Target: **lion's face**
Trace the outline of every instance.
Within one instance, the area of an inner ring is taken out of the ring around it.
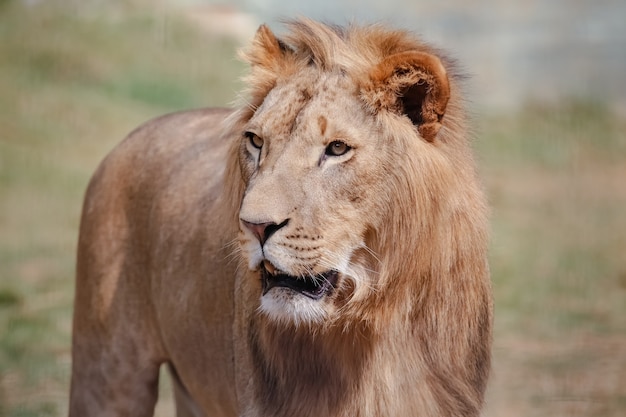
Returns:
[[[350,42],[341,33],[324,30],[316,34],[309,33],[306,26],[300,27],[303,43],[294,37],[292,47],[277,38],[262,25],[246,58],[252,65],[250,111],[239,116],[243,125],[239,160],[245,187],[239,215],[241,248],[248,268],[253,271],[261,302],[261,311],[272,320],[289,323],[324,323],[352,315],[358,320],[367,302],[383,297],[393,278],[378,270],[389,265],[388,252],[395,252],[389,237],[408,240],[402,243],[414,251],[417,232],[428,218],[431,196],[439,194],[430,183],[442,183],[444,167],[432,143],[439,131],[449,97],[449,86],[446,70],[438,58],[427,52],[391,48],[381,35],[379,51],[355,57]],[[377,31],[367,35],[375,39]]]
[[[364,237],[381,208],[372,194],[383,192],[388,151],[380,144],[373,118],[364,112],[353,81],[339,73],[325,75],[305,84],[300,80],[287,81],[272,90],[246,126],[241,145],[242,168],[248,181],[240,212],[241,229],[240,240],[250,270],[258,271],[261,291],[261,310],[272,319],[298,322],[317,322],[331,318],[349,294],[359,286],[372,287],[375,283],[363,283],[366,252]]]

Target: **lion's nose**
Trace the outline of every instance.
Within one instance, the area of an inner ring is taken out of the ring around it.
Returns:
[[[255,223],[246,221],[242,219],[242,223],[253,233],[260,242],[261,246],[277,231],[288,224],[289,220],[288,218],[279,224],[273,222],[259,223]]]

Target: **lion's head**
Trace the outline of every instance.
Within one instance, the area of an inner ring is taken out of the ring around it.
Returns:
[[[238,114],[241,128],[240,164],[246,187],[240,209],[240,243],[248,268],[258,272],[262,312],[271,320],[284,323],[324,324],[350,320],[373,320],[372,314],[385,315],[372,305],[383,305],[390,311],[405,298],[396,296],[413,288],[421,288],[415,294],[427,292],[435,270],[445,275],[465,255],[471,256],[484,250],[484,223],[482,201],[475,180],[465,137],[457,133],[464,128],[455,98],[458,88],[446,65],[432,49],[411,39],[406,32],[384,30],[376,26],[339,29],[302,19],[290,24],[290,33],[281,41],[262,25],[245,57],[251,65],[249,105]]]

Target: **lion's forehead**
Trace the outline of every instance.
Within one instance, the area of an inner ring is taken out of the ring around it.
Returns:
[[[252,119],[251,123],[259,126],[263,135],[274,138],[279,137],[287,137],[298,130],[319,129],[322,134],[330,121],[331,125],[335,120],[344,122],[354,120],[354,114],[347,115],[353,110],[360,107],[349,104],[356,102],[356,88],[353,82],[340,74],[324,74],[313,79],[301,80],[288,80],[278,85],[268,94],[263,104]],[[320,120],[321,115],[326,121]]]

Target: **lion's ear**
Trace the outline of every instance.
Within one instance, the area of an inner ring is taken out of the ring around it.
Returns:
[[[285,43],[278,39],[268,27],[263,24],[258,29],[253,40],[250,48],[242,54],[244,59],[254,67],[260,67],[266,70],[278,70],[285,61],[287,57],[292,51]]]
[[[248,85],[248,90],[250,94],[248,102],[250,109],[256,109],[262,102],[271,89],[275,87],[278,77],[289,72],[290,65],[293,61],[293,50],[286,44],[276,37],[266,25],[261,25],[257,31],[250,47],[240,52],[240,57],[251,66],[251,72],[244,78],[244,82]]]
[[[371,70],[368,82],[364,89],[365,97],[371,106],[375,108],[394,111],[406,115],[416,125],[421,136],[428,141],[433,141],[439,131],[450,95],[450,87],[446,71],[439,58],[429,53],[413,51],[395,54],[386,58]]]

